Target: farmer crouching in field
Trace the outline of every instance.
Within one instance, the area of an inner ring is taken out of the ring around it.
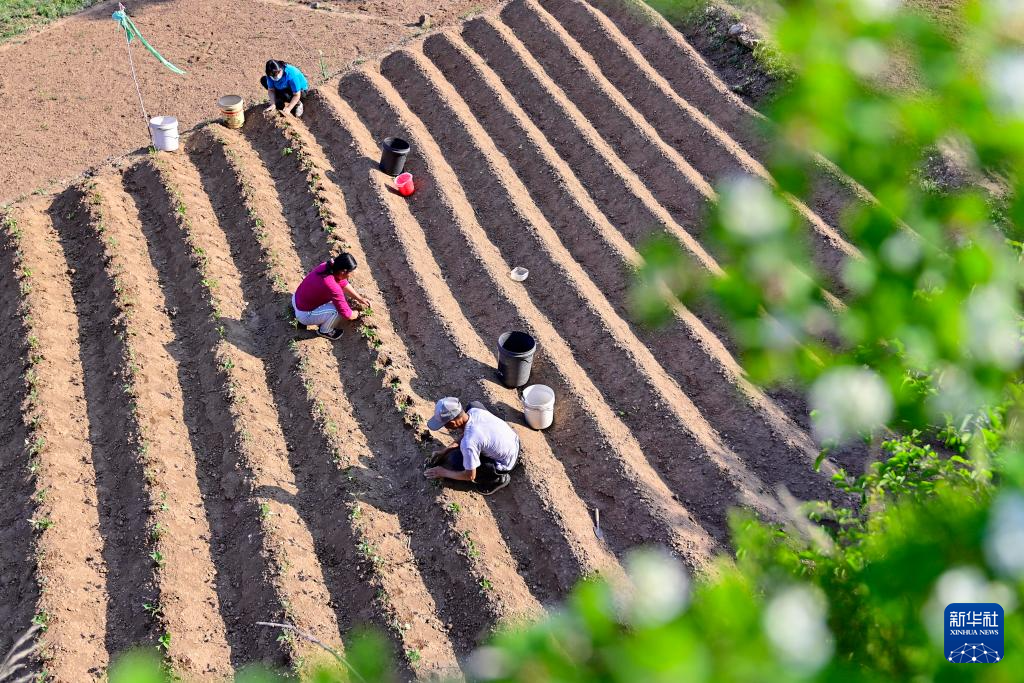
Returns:
[[[490,495],[510,484],[510,472],[519,464],[520,439],[507,423],[486,410],[481,403],[472,402],[468,412],[463,411],[461,402],[456,397],[446,397],[436,403],[434,417],[428,421],[428,428],[437,431],[443,427],[452,432],[461,430],[462,434],[454,446],[434,452],[432,462],[436,465],[425,470],[425,476],[430,479],[444,478],[474,483],[477,491],[483,495]]]
[[[359,316],[359,312],[352,309],[348,302],[347,295],[358,308],[369,307],[369,302],[350,285],[347,278],[357,266],[356,260],[351,254],[343,253],[315,267],[299,285],[292,298],[292,304],[296,318],[301,324],[309,326],[314,325],[318,326],[317,334],[332,340],[338,340],[343,334],[340,324],[344,320],[356,320]]]
[[[269,104],[266,111],[271,113],[275,108],[285,114],[291,114],[297,117],[301,117],[303,113],[303,105],[301,99],[308,89],[307,79],[297,67],[279,60],[271,60],[266,63],[265,69],[266,75],[261,78],[261,85],[268,90]]]

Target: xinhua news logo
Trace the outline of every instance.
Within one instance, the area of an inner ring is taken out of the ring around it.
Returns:
[[[945,656],[948,661],[954,663],[975,664],[996,663],[1002,660],[1004,653],[1004,610],[998,603],[952,603],[945,608]]]

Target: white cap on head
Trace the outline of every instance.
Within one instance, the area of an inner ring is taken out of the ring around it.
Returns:
[[[432,430],[439,430],[448,422],[456,418],[463,413],[463,409],[461,403],[457,397],[446,397],[437,401],[435,408],[435,414],[427,423],[428,428]]]

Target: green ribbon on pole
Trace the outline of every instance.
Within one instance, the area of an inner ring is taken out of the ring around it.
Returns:
[[[119,23],[126,35],[126,39],[129,43],[136,37],[154,57],[163,65],[171,71],[177,74],[185,74],[186,72],[164,58],[145,38],[128,15],[124,11],[118,10],[112,14],[112,18]]]

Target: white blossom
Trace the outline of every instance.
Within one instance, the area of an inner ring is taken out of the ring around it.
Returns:
[[[863,21],[881,21],[891,18],[901,8],[902,4],[901,0],[853,0],[852,4],[852,8],[856,16]]]
[[[859,38],[850,42],[847,48],[846,59],[848,65],[852,71],[862,78],[867,79],[877,78],[883,74],[889,63],[889,55],[879,42],[871,39]]]
[[[1020,341],[1019,313],[1012,294],[1006,288],[995,285],[988,285],[976,289],[970,296],[965,305],[968,346],[976,359],[993,364],[1005,370],[1012,370],[1018,365],[1024,352]]]
[[[630,552],[625,561],[625,567],[630,586],[618,595],[621,610],[626,620],[635,625],[654,626],[668,622],[682,612],[688,601],[690,593],[690,580],[686,571],[679,561],[665,550],[658,548],[643,548]]]
[[[1017,580],[1024,579],[1024,496],[1018,492],[1002,493],[993,504],[985,542],[986,558],[995,569],[1009,578]]]
[[[989,65],[988,74],[988,84],[996,107],[1010,116],[1024,118],[1024,51],[1004,52],[995,56]]]
[[[783,660],[809,674],[818,670],[827,663],[833,653],[834,643],[826,622],[827,611],[824,598],[820,592],[804,586],[793,586],[783,590],[772,598],[765,608],[763,626],[769,639]]]
[[[721,188],[720,195],[721,215],[726,228],[735,234],[750,239],[756,239],[770,236],[783,230],[789,218],[788,208],[771,190],[766,184],[750,176],[738,176],[725,182]]]
[[[810,390],[810,404],[815,413],[813,429],[816,437],[820,443],[845,440],[856,435],[867,433],[884,425],[892,414],[893,400],[888,388],[880,377],[870,369],[845,366],[831,369],[817,379]]]

